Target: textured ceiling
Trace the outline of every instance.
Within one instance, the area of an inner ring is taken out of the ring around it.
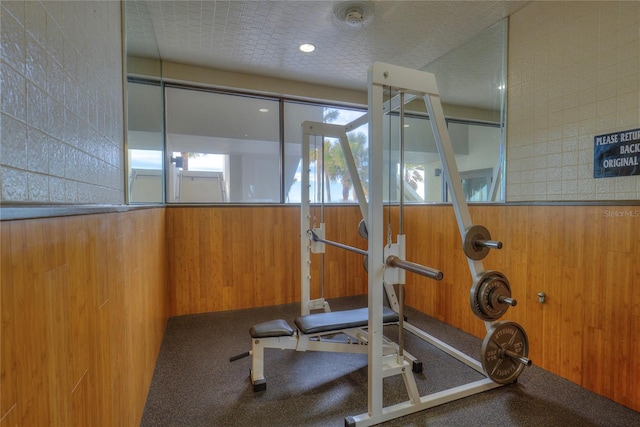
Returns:
[[[495,75],[502,67],[502,31],[485,31],[528,3],[512,1],[362,1],[365,11],[371,9],[373,14],[365,13],[363,25],[354,28],[336,18],[334,9],[343,8],[345,2],[327,1],[171,1],[126,0],[127,53],[136,56],[160,58],[164,60],[213,68],[329,85],[337,87],[365,90],[367,70],[371,63],[380,61],[417,69],[428,69],[436,74],[443,100],[448,103],[495,109],[495,99],[488,101],[489,91],[495,92]],[[302,43],[313,43],[317,48],[312,54],[302,54],[297,47]]]

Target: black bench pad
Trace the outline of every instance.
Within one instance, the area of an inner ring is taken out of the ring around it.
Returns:
[[[368,326],[368,308],[364,308],[331,312],[318,313],[301,316],[295,319],[295,323],[299,330],[304,334],[312,334]],[[398,313],[383,305],[383,323],[393,323],[399,321]]]
[[[250,334],[252,338],[262,338],[284,336],[291,336],[294,334],[294,330],[291,327],[285,320],[281,319],[274,320],[268,321],[255,325],[250,328]]]

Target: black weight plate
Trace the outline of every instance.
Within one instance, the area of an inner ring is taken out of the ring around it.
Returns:
[[[509,283],[505,276],[499,272],[495,271],[486,271],[480,275],[471,287],[470,296],[470,303],[473,313],[481,319],[485,321],[494,321],[500,318],[508,309],[509,305],[498,301],[498,296],[507,297],[511,297],[511,292]]]
[[[485,258],[490,251],[490,247],[479,246],[474,243],[478,240],[483,240],[487,241],[492,239],[489,232],[483,225],[473,225],[466,230],[463,245],[463,251],[467,257],[473,260],[481,260]]]
[[[522,327],[514,322],[500,322],[493,325],[488,332],[483,342],[481,352],[481,360],[483,368],[487,376],[493,381],[499,384],[506,384],[514,382],[523,370],[525,365],[515,358],[510,357],[505,354],[505,349],[523,357],[527,357],[529,348],[527,335]]]

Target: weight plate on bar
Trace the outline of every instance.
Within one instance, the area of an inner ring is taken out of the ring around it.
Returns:
[[[488,229],[481,225],[473,225],[466,230],[463,245],[463,251],[467,257],[473,260],[481,260],[485,258],[490,251],[490,247],[481,246],[476,244],[476,241],[481,240],[486,241],[490,241],[491,237]]]
[[[363,219],[359,222],[358,227],[358,232],[361,238],[365,239],[366,241],[368,238],[368,231],[366,225],[366,223],[364,219]]]
[[[527,357],[529,349],[528,338],[523,328],[515,322],[498,322],[491,327],[486,336],[483,342],[481,352],[481,360],[484,371],[491,380],[499,384],[507,384],[515,381],[525,367],[531,364]]]
[[[470,303],[473,313],[484,321],[494,321],[500,318],[506,312],[510,305],[504,299],[511,299],[511,292],[509,282],[505,276],[499,272],[495,271],[484,271],[477,279],[471,287],[470,298]],[[516,305],[514,300],[512,305]]]

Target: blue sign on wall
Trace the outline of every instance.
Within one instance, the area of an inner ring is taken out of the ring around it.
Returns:
[[[594,137],[594,178],[615,177],[635,175],[640,175],[640,129],[624,131],[602,135],[598,135]]]

